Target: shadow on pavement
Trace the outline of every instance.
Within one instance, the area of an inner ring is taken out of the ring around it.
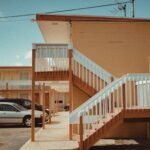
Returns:
[[[1,123],[0,128],[30,128],[28,127],[23,126],[25,125],[21,125],[19,124],[20,125],[13,124],[2,124]],[[38,127],[38,128],[43,126],[41,125],[43,124],[39,124],[34,127]]]
[[[128,144],[130,145],[124,144],[119,144],[117,145],[118,144],[110,145],[95,146],[94,145],[91,149],[90,147],[90,150],[150,150],[150,140],[144,139],[136,139],[134,140],[138,143],[136,144]]]

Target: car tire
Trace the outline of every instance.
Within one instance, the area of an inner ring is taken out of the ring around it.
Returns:
[[[32,123],[31,118],[31,116],[25,116],[23,120],[23,124],[27,127],[31,127],[31,121]]]

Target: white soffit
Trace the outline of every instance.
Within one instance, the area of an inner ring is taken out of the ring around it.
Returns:
[[[59,21],[37,21],[38,24],[42,34],[46,43],[50,43],[54,44],[57,43],[57,44],[59,43],[64,44],[64,43],[66,44],[70,42],[70,26],[69,22]]]

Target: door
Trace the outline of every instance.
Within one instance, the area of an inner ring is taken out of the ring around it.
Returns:
[[[0,123],[22,123],[22,118],[21,114],[16,108],[11,105],[7,104],[0,104]]]

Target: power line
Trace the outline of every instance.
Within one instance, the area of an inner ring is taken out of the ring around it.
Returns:
[[[87,7],[75,8],[62,10],[47,12],[44,13],[47,14],[51,14],[63,12],[67,12],[81,10],[91,9],[103,7],[107,7],[116,5],[120,4],[124,4],[131,3],[131,0],[128,1],[116,3],[107,4],[92,6]],[[38,13],[32,13],[28,14],[24,14],[16,15],[8,16],[4,16],[0,17],[0,19],[5,19],[16,18],[27,17],[34,16]],[[4,20],[3,22],[5,22]]]
[[[33,20],[25,19],[16,19],[12,20],[0,20],[0,22],[20,22],[27,21],[31,21]]]

